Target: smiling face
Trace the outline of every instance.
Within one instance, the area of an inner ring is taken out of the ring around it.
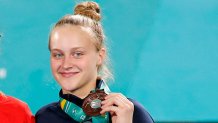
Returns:
[[[50,39],[50,46],[51,54],[50,59],[51,63],[51,67],[53,75],[62,88],[64,93],[71,93],[81,98],[84,98],[91,90],[95,88],[96,84],[96,80],[98,72],[97,73],[98,66],[103,63],[102,62],[104,58],[105,51],[103,48],[99,51],[97,51],[95,46],[94,43],[95,39],[93,35],[88,28],[78,26],[66,25],[68,24],[61,26],[57,27],[52,31]]]

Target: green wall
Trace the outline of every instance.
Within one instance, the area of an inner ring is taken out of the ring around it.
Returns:
[[[102,6],[103,17],[102,21],[106,34],[115,77],[115,81],[110,84],[112,90],[116,92],[122,92],[127,96],[140,101],[153,117],[157,121],[179,121],[183,120],[194,121],[213,121],[218,120],[218,100],[217,96],[218,78],[218,0],[138,0],[134,1],[128,0],[95,0]],[[72,8],[75,4],[74,0],[69,1],[57,0],[36,1],[20,0],[15,1],[9,0],[0,0],[0,81],[0,89],[7,94],[14,96],[27,102],[34,113],[42,106],[58,99],[58,92],[60,88],[53,79],[50,71],[49,58],[49,52],[47,48],[48,41],[47,41],[50,28],[56,21],[64,15],[72,13]]]

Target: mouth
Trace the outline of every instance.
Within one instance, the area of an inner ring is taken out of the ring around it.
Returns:
[[[80,72],[61,72],[60,75],[65,78],[69,78],[74,76],[78,74]]]

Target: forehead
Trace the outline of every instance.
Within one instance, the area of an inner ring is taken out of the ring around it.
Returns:
[[[66,25],[62,25],[64,26],[57,27],[52,31],[50,41],[50,48],[53,49],[68,49],[76,47],[85,47],[94,46],[93,44],[94,38],[92,34],[92,33],[89,28],[78,26]]]

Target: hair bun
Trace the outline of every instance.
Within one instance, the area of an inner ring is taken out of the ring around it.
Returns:
[[[84,2],[80,3],[77,5],[76,6],[74,10],[74,14],[77,15],[82,15],[90,18],[97,21],[100,21],[101,17],[100,12],[100,8],[98,4],[96,2],[88,1],[89,2]]]

